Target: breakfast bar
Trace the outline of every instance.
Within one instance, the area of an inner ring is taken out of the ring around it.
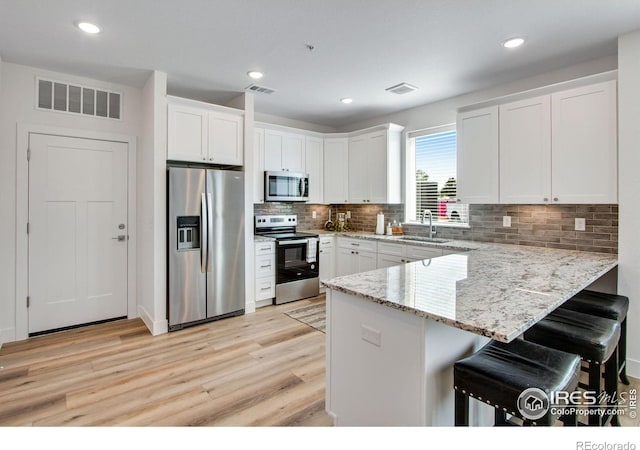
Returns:
[[[616,255],[498,244],[479,244],[474,250],[332,279],[322,283],[327,287],[327,345],[326,408],[336,425],[354,426],[415,425],[440,426],[453,425],[453,363],[482,347],[490,339],[509,343],[578,292],[607,276],[617,265]],[[482,425],[486,420],[481,405],[475,405],[471,412],[471,424]]]

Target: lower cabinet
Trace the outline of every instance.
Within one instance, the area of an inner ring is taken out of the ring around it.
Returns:
[[[271,305],[275,296],[276,269],[275,252],[275,241],[271,242],[265,241],[260,241],[255,243],[255,293],[256,307]]]
[[[366,271],[377,269],[377,242],[370,240],[347,238],[338,238],[337,267],[337,276],[343,276]]]
[[[335,239],[334,236],[320,236],[319,261],[320,264],[319,269],[319,275],[320,281],[327,280],[336,277],[336,256],[334,243]],[[325,288],[320,285],[320,292],[325,292]]]

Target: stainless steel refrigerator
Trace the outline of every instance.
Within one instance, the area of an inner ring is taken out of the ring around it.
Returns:
[[[170,167],[168,171],[168,320],[170,332],[197,323],[245,313],[244,234],[244,173],[237,171],[194,168]]]

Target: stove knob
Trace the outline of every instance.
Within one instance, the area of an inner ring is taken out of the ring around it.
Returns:
[[[313,270],[315,269],[315,264],[311,264],[310,268]]]

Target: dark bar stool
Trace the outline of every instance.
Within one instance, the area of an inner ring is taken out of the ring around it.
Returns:
[[[618,374],[621,382],[629,386],[629,381],[626,374],[626,346],[627,324],[626,320],[629,307],[629,297],[612,294],[602,293],[584,290],[579,293],[563,304],[560,308],[571,310],[584,313],[617,321],[620,325],[621,333],[617,348],[618,368]]]
[[[583,388],[594,392],[599,400],[602,392],[602,367],[604,366],[605,391],[612,399],[617,399],[617,388],[618,368],[616,348],[620,337],[620,326],[616,321],[579,312],[558,308],[524,333],[524,338],[529,341],[567,352],[578,354],[587,365],[588,379],[588,385],[579,385]],[[589,414],[589,426],[605,426],[610,418],[612,425],[619,425],[616,414],[601,416],[597,414]]]
[[[518,339],[509,344],[493,341],[469,357],[458,361],[454,365],[455,411],[455,426],[469,426],[469,398],[475,398],[495,408],[496,425],[506,424],[506,413],[522,419],[524,425],[552,425],[558,418],[566,425],[577,425],[576,413],[560,418],[552,414],[550,408],[545,412],[540,402],[539,409],[535,403],[542,401],[535,394],[529,399],[526,395],[521,398],[524,391],[530,388],[537,388],[544,392],[565,391],[572,392],[577,389],[580,372],[580,356]],[[534,419],[524,417],[518,406],[518,401],[524,402],[545,415]]]

